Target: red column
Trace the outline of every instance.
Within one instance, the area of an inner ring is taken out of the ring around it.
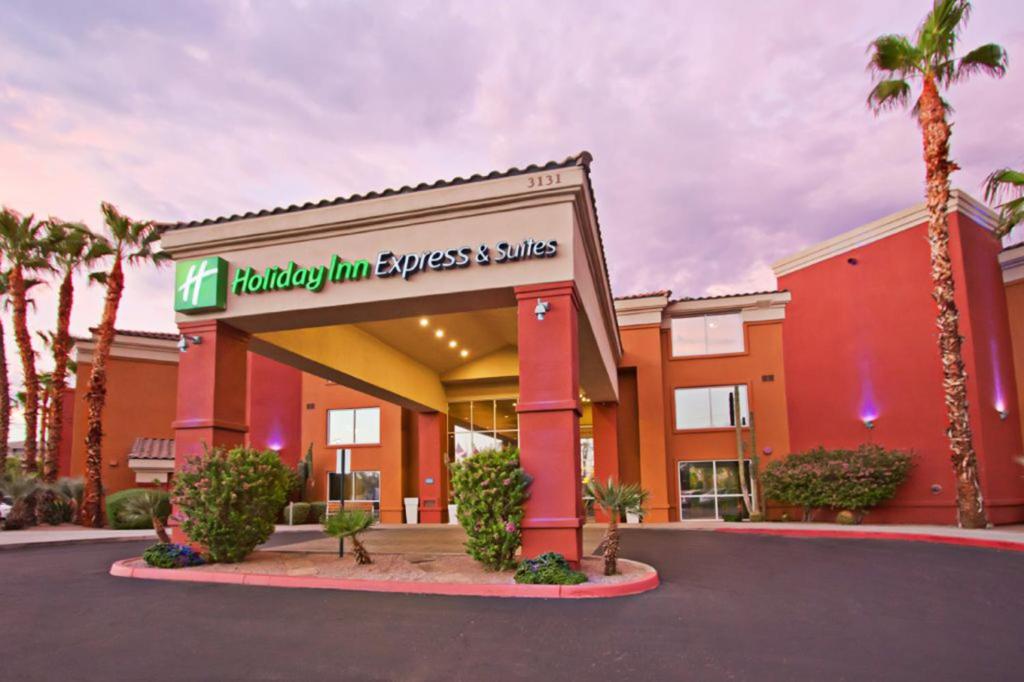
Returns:
[[[594,440],[594,478],[601,483],[606,483],[610,478],[617,481],[619,477],[618,432],[618,403],[593,403],[592,408]],[[595,505],[594,511],[596,520],[600,522],[607,522],[608,516],[599,505]]]
[[[175,432],[175,470],[181,470],[187,459],[203,452],[206,447],[243,445],[246,433],[246,392],[248,334],[215,320],[179,324],[179,331],[189,339],[189,346],[180,358],[178,368],[177,418],[173,425]],[[189,542],[171,518],[173,538],[176,542]],[[200,337],[197,344],[190,337]]]
[[[582,555],[582,528],[583,514],[580,488],[578,299],[573,282],[516,287],[518,305],[519,401],[519,439],[522,466],[533,478],[523,524],[522,552],[525,558],[551,551],[563,554],[569,562],[578,563]],[[534,312],[539,299],[550,305],[541,321]]]
[[[419,523],[443,523],[447,505],[447,487],[446,483],[443,450],[445,415],[438,412],[416,413],[417,425],[417,438],[419,509]]]

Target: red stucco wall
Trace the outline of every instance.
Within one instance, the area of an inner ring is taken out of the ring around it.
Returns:
[[[278,450],[283,462],[293,468],[304,453],[301,430],[302,371],[250,352],[248,356],[248,397],[247,421],[249,426],[248,441],[251,447]]]

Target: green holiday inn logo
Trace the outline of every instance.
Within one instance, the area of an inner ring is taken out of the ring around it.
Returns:
[[[176,266],[175,295],[174,311],[190,314],[226,309],[228,271],[228,263],[220,257],[207,257],[207,258],[178,262]]]

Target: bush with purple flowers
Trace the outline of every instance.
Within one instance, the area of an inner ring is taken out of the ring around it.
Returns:
[[[157,543],[146,549],[142,558],[150,566],[161,568],[178,568],[201,565],[205,563],[201,555],[188,546],[170,543]]]
[[[521,525],[524,515],[523,505],[528,496],[529,477],[519,465],[519,453],[517,449],[481,451],[451,465],[451,478],[454,502],[458,504],[458,520],[468,534],[466,548],[469,555],[491,570],[506,570],[516,567],[515,554],[521,542]]]

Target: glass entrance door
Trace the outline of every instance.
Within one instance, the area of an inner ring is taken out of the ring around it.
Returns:
[[[679,461],[680,518],[684,520],[691,519],[707,519],[711,520],[746,516],[745,507],[743,503],[739,477],[739,467],[737,461],[721,460],[710,461]],[[750,475],[749,462],[744,462],[744,473],[750,490]]]

